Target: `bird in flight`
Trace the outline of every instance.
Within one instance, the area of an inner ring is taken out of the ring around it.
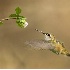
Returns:
[[[53,34],[47,33],[42,32],[44,31],[39,31],[38,29],[34,29],[37,31],[43,34],[45,38],[46,39],[40,40],[36,40],[26,41],[26,45],[27,44],[36,49],[47,49],[58,55],[61,54],[68,56],[70,56],[70,54],[64,46],[62,42],[58,41]]]

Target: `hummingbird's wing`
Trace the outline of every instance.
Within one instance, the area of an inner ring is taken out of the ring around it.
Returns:
[[[52,46],[52,44],[44,40],[32,40],[30,41],[26,41],[25,43],[29,48],[29,46],[35,49],[39,49],[37,50],[42,49],[54,49],[56,47]]]

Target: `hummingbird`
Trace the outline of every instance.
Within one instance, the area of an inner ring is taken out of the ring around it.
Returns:
[[[64,46],[64,44],[56,39],[54,35],[50,33],[45,33],[42,31],[37,30],[39,29],[34,29],[37,31],[43,34],[44,35],[44,39],[42,40],[35,40],[27,42],[26,43],[35,48],[40,49],[48,49],[54,53],[58,55],[61,54],[63,55],[70,56],[70,54]]]

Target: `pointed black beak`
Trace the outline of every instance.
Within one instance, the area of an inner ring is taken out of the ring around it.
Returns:
[[[45,35],[47,33],[41,33]]]

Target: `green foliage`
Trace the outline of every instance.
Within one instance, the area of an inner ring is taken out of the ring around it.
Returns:
[[[12,14],[8,17],[13,17],[11,18],[15,17],[19,17],[18,16],[17,14]]]
[[[16,13],[15,14],[11,14],[9,17],[13,19],[16,19],[16,24],[17,22],[18,26],[22,28],[22,26],[23,28],[26,21],[26,18],[25,17],[20,15],[21,11],[21,10],[18,6],[15,10]]]
[[[10,15],[8,19],[8,20],[11,19],[16,19],[16,24],[17,22],[18,26],[22,28],[23,26],[24,28],[29,24],[26,22],[26,18],[25,17],[20,15],[22,10],[18,7],[15,9],[15,13]],[[6,17],[5,19],[1,19],[0,21],[0,25],[4,23],[1,21],[7,20]]]
[[[16,13],[15,14],[11,14],[9,17],[13,18],[14,17],[20,17],[19,13],[20,15],[21,11],[21,10],[18,6],[15,10]],[[23,17],[23,16],[22,15],[22,17]]]
[[[25,22],[26,22],[24,18],[20,17],[21,18],[17,18],[16,22],[18,25],[19,26],[22,28],[23,27],[24,27]]]
[[[21,12],[21,10],[18,6],[15,10],[17,15],[19,15]]]

